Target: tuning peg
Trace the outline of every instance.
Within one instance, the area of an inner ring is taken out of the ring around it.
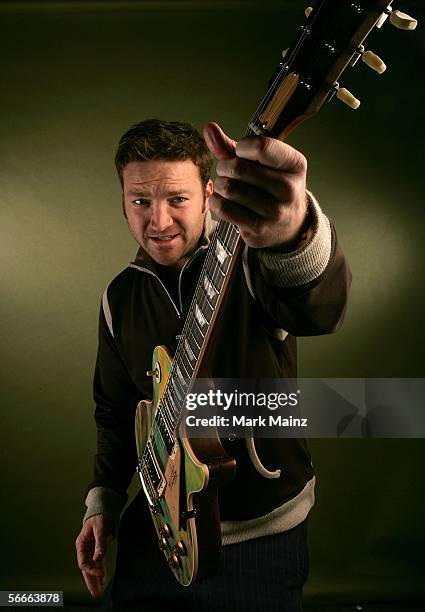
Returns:
[[[350,92],[345,88],[338,87],[336,94],[337,98],[351,108],[356,110],[360,106],[361,102]]]
[[[362,53],[362,61],[368,66],[374,70],[379,74],[382,74],[386,69],[386,65],[379,56],[369,50]]]
[[[313,11],[313,7],[307,7],[304,12],[305,16],[308,18]]]
[[[392,25],[399,29],[406,30],[414,30],[417,25],[417,20],[402,12],[398,10],[391,12],[390,17],[390,21]]]

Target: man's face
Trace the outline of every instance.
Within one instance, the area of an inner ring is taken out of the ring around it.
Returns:
[[[198,168],[191,159],[181,161],[132,161],[123,168],[123,189],[125,213],[131,234],[142,248],[159,264],[180,270],[196,247],[202,232],[205,216],[214,185],[210,179],[205,189],[202,184]]]

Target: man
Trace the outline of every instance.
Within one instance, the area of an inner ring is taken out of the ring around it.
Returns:
[[[237,226],[247,247],[233,279],[231,290],[215,334],[209,365],[212,377],[279,378],[296,376],[296,336],[333,332],[339,325],[344,313],[350,277],[332,225],[306,188],[306,161],[300,152],[277,140],[256,136],[233,141],[215,124],[208,124],[203,132],[209,149],[218,161],[214,186],[210,178],[211,158],[200,135],[188,124],[150,120],[133,126],[121,139],[115,160],[123,189],[123,207],[130,231],[140,247],[135,261],[115,279],[104,293],[100,317],[99,345],[94,384],[99,449],[95,459],[95,477],[86,497],[87,512],[76,545],[79,566],[92,597],[100,596],[105,580],[105,553],[116,529],[137,460],[134,437],[134,411],[139,399],[152,398],[151,379],[146,376],[154,347],[162,343],[173,349],[183,324],[184,312],[205,257],[211,232],[209,210]],[[314,477],[308,451],[303,440],[261,439],[248,446],[244,440],[224,441],[227,452],[237,460],[237,478],[220,492],[223,546],[221,567],[217,575],[185,589],[176,582],[158,550],[143,496],[139,494],[126,511],[120,523],[116,572],[105,599],[105,609],[184,610],[301,610],[301,591],[308,574],[306,518],[314,500]]]

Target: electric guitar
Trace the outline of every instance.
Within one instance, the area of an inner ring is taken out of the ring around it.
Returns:
[[[153,376],[153,401],[141,401],[137,407],[135,427],[138,456],[138,472],[149,506],[161,549],[176,579],[185,587],[217,569],[220,557],[221,537],[217,489],[234,478],[235,460],[226,454],[219,439],[188,439],[181,428],[181,418],[186,396],[199,372],[208,349],[209,342],[241,252],[242,241],[236,226],[220,219],[214,232],[187,317],[173,359],[163,346],[156,347],[153,355],[152,370],[146,373]],[[284,52],[284,56],[271,80],[268,90],[248,125],[247,135],[265,135],[283,140],[299,123],[317,113],[323,105],[335,95],[353,109],[361,104],[349,91],[339,85],[338,80],[345,69],[360,59],[380,74],[386,69],[383,61],[371,51],[366,51],[362,43],[375,27],[380,28],[387,18],[398,28],[410,30],[416,28],[416,20],[399,11],[392,11],[390,0],[317,0],[313,7],[306,8],[304,20],[291,47]]]

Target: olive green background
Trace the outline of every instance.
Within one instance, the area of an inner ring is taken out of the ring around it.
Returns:
[[[67,603],[88,600],[74,558],[74,541],[82,523],[84,490],[91,478],[91,463],[95,445],[91,384],[96,348],[98,307],[104,287],[132,258],[136,251],[121,212],[120,191],[112,161],[119,135],[131,124],[148,117],[188,120],[200,126],[215,119],[235,138],[242,136],[284,47],[289,45],[303,16],[304,2],[263,2],[0,2],[1,148],[1,357],[1,589],[64,589]],[[381,55],[390,67],[382,77],[362,65],[348,72],[340,81],[364,101],[356,113],[335,100],[290,136],[289,142],[304,152],[309,161],[309,185],[335,223],[353,272],[353,287],[346,322],[338,334],[300,340],[300,373],[312,377],[424,377],[424,296],[423,125],[424,89],[423,85],[424,31],[401,32],[387,25],[370,39],[370,47]],[[318,476],[317,503],[310,519],[311,579],[306,590],[306,602],[398,601],[424,597],[424,471],[425,449],[423,440],[345,440],[310,441]],[[398,4],[425,19],[418,1]]]

